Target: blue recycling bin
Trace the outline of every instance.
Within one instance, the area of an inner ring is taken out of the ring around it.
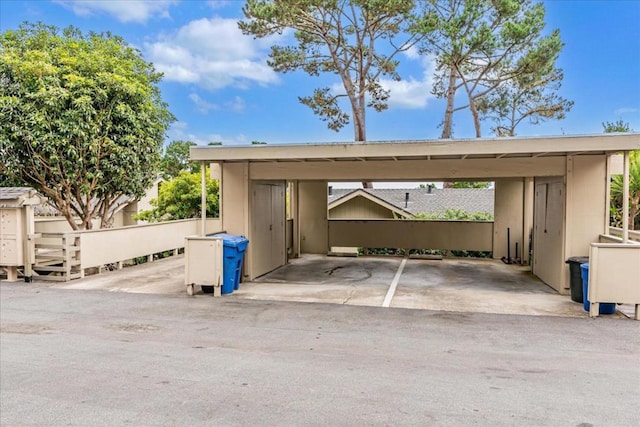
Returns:
[[[223,282],[221,288],[221,294],[231,294],[234,290],[238,290],[239,286],[242,269],[242,264],[245,252],[248,245],[249,241],[245,236],[233,235],[225,233],[218,233],[213,236],[223,240]]]
[[[582,281],[583,297],[584,310],[588,312],[590,311],[590,303],[588,299],[588,286],[589,266],[588,262],[580,265]],[[599,314],[614,314],[616,310],[616,303],[600,303],[599,308]]]

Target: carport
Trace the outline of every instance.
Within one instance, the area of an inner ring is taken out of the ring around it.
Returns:
[[[612,174],[628,171],[628,151],[640,149],[640,134],[601,134],[603,135],[469,140],[399,141],[351,143],[191,147],[190,158],[212,166],[212,175],[220,180],[220,217],[223,231],[244,235],[251,241],[245,258],[244,279],[253,280],[286,264],[288,260],[306,254],[325,254],[334,246],[425,248],[490,251],[498,260],[519,246],[523,263],[531,263],[533,274],[561,294],[569,293],[569,273],[565,261],[568,257],[589,255],[591,243],[617,240],[609,235],[609,181]],[[466,181],[490,180],[495,182],[494,223],[402,220],[329,220],[327,216],[327,183],[331,181]],[[625,243],[629,240],[626,226],[618,242]],[[507,228],[511,236],[511,247],[507,248]]]

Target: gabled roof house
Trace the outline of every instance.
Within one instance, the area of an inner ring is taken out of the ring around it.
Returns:
[[[494,207],[494,189],[460,188],[446,188],[440,189],[431,187],[403,189],[379,189],[375,188],[361,189],[349,189],[329,187],[328,196],[329,218],[409,218],[419,214],[444,214],[449,208],[470,213],[483,212],[493,215]]]

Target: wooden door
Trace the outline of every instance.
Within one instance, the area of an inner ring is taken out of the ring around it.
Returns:
[[[542,280],[556,289],[560,289],[564,263],[564,222],[565,192],[563,178],[549,178],[547,179],[537,179],[535,186],[534,209],[534,231],[533,272]]]
[[[286,264],[286,228],[285,195],[285,186],[283,182],[282,184],[272,185],[271,190],[271,265],[274,269]]]
[[[253,265],[253,276],[257,277],[265,274],[281,266],[286,263],[285,252],[286,241],[285,232],[285,188],[284,183],[270,183],[254,183],[252,193],[252,233],[250,241]]]

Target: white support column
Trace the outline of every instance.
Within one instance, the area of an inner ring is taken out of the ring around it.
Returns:
[[[224,223],[223,216],[222,202],[223,198],[223,194],[222,169],[222,163],[221,162],[217,163],[209,163],[210,171],[210,179],[218,181],[218,198],[217,202],[218,206],[218,216],[220,227]],[[219,229],[215,231],[220,231]]]
[[[604,233],[608,235],[611,234],[609,230],[611,221],[610,217],[611,207],[611,161],[612,155],[607,155],[606,167],[605,182],[605,202],[606,210],[604,228]]]
[[[627,243],[629,239],[629,172],[629,164],[630,162],[629,151],[624,151],[623,174],[623,233],[622,237],[623,239],[623,243]]]
[[[531,235],[533,231],[534,201],[534,177],[528,177],[524,179],[523,210],[523,225],[522,248],[522,264],[529,264],[529,245],[531,241]]]
[[[300,232],[299,209],[299,204],[298,181],[294,180],[289,182],[290,186],[289,200],[290,216],[293,221],[293,226],[292,235],[293,245],[291,257],[296,258],[300,257]]]
[[[202,160],[201,165],[201,232],[201,236],[206,236],[206,199],[207,195],[206,182],[206,162]]]

